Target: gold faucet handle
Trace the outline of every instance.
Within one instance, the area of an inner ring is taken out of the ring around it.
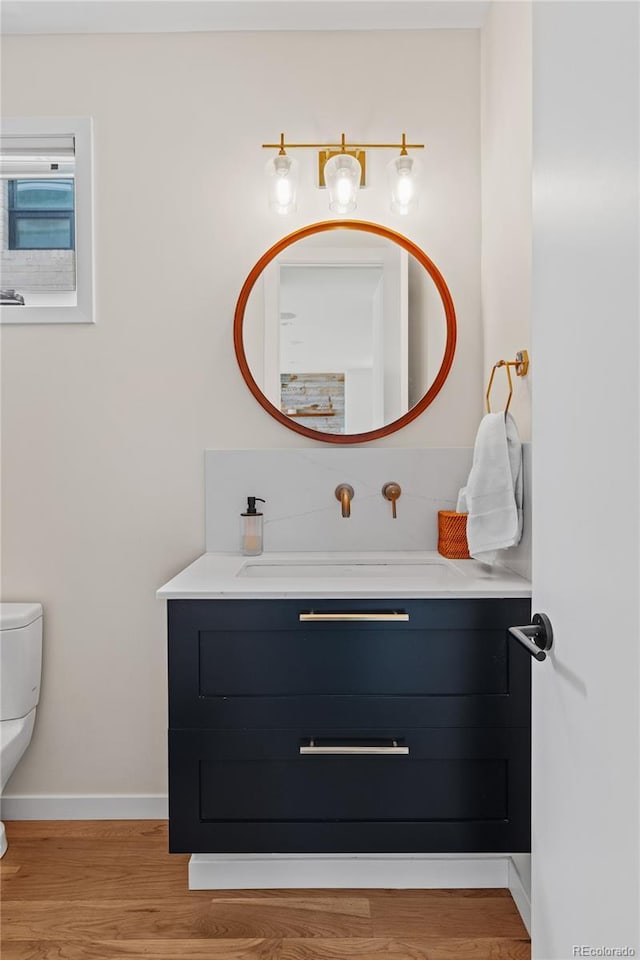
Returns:
[[[383,485],[382,492],[383,497],[392,503],[392,516],[395,520],[397,517],[397,508],[396,510],[397,501],[401,495],[402,491],[400,485],[395,482],[388,482]]]
[[[335,498],[341,502],[341,512],[343,518],[350,518],[350,504],[355,494],[352,486],[348,484],[339,484],[335,490]]]

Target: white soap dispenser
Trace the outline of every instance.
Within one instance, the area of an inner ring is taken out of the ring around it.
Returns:
[[[265,504],[266,501],[258,497],[248,496],[247,511],[241,514],[241,554],[248,556],[253,556],[260,555],[263,550],[263,514],[256,510],[256,499]]]

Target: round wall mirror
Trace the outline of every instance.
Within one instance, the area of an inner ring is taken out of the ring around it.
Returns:
[[[451,295],[439,270],[423,251],[402,235],[376,224],[349,220],[316,223],[290,234],[271,247],[254,266],[242,288],[235,311],[234,341],[239,367],[251,392],[269,413],[287,427],[307,437],[334,443],[355,443],[384,437],[409,423],[427,408],[444,384],[454,359],[456,336],[455,311]]]

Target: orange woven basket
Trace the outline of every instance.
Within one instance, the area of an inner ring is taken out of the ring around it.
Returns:
[[[453,559],[470,559],[466,534],[467,514],[453,511],[438,511],[438,552],[445,557]]]

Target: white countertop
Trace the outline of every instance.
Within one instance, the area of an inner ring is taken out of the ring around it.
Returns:
[[[491,567],[474,560],[449,560],[432,551],[341,553],[266,553],[254,558],[226,553],[205,553],[160,588],[155,595],[163,599],[260,599],[313,598],[317,599],[396,598],[525,598],[531,596],[531,583],[504,567],[498,565]]]

